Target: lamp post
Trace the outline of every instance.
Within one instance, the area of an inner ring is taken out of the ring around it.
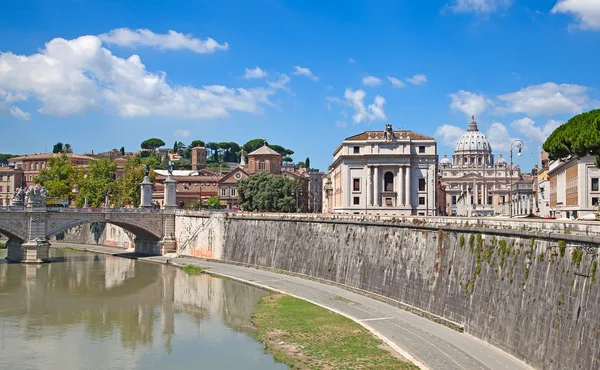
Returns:
[[[513,151],[514,149],[518,149],[517,157],[521,157],[522,155],[522,148],[525,144],[520,139],[516,139],[511,143],[510,152],[510,181],[509,194],[509,198],[510,204],[509,202],[510,212],[510,218],[512,218],[513,214],[513,207],[512,190],[513,180],[512,182],[513,176]]]
[[[292,195],[295,195],[296,199],[296,213],[299,213],[299,196],[302,196],[303,194],[302,187],[297,187],[293,189],[292,190]]]

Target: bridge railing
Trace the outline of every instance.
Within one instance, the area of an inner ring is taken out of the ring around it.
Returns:
[[[75,208],[49,207],[45,209],[50,213],[120,213],[143,214],[158,214],[163,213],[163,209],[129,208],[95,208],[91,207],[87,208]],[[22,206],[0,206],[0,212],[21,211],[21,212],[27,209],[26,207]]]

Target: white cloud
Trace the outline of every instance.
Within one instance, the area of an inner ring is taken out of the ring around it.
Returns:
[[[502,123],[494,122],[489,126],[486,136],[492,149],[498,151],[509,151],[511,144],[515,139],[510,135],[506,126]]]
[[[367,76],[362,79],[362,83],[365,85],[370,86],[375,86],[380,85],[382,81],[381,79],[374,76]]]
[[[420,85],[427,82],[428,80],[425,74],[417,74],[412,77],[406,78],[406,82],[407,81],[412,84],[416,85]]]
[[[314,81],[317,81],[319,78],[314,75],[310,70],[310,69],[298,66],[294,66],[295,71],[292,73],[295,75],[301,75],[305,76]]]
[[[539,144],[543,143],[552,132],[563,123],[555,120],[548,120],[543,127],[539,126],[535,126],[535,121],[534,121],[528,117],[524,117],[511,123],[511,127],[513,128],[522,134],[528,139],[534,142]]]
[[[348,58],[348,62],[351,63],[355,63],[355,60],[352,58]]]
[[[577,20],[577,24],[572,25],[572,26],[583,29],[596,30],[600,30],[600,1],[596,0],[559,0],[555,5],[551,11],[553,14],[560,13],[565,13],[563,14],[571,13]]]
[[[338,128],[343,128],[347,127],[347,123],[348,122],[339,120],[335,122],[335,126]]]
[[[171,30],[166,34],[157,34],[147,29],[132,30],[127,28],[119,28],[98,36],[102,41],[108,44],[114,44],[125,47],[144,46],[148,46],[155,47],[161,50],[174,50],[187,49],[199,53],[212,53],[218,50],[228,50],[229,46],[228,43],[220,44],[212,38],[202,40],[195,38],[188,34],[184,34]]]
[[[448,4],[448,8],[457,13],[465,13],[469,12],[476,13],[491,13],[502,9],[507,8],[512,4],[512,0],[454,0]]]
[[[344,96],[348,105],[354,109],[355,113],[352,117],[354,125],[364,121],[371,122],[378,119],[381,120],[385,120],[386,116],[384,110],[385,99],[381,96],[377,95],[373,104],[371,104],[367,107],[365,107],[364,100],[367,94],[361,89],[354,91],[348,88],[345,92]]]
[[[19,107],[14,106],[10,106],[9,108],[9,112],[13,117],[24,120],[29,120],[30,118],[30,114],[21,110]]]
[[[434,136],[441,138],[443,144],[448,145],[455,145],[459,138],[464,134],[465,130],[459,127],[447,124],[445,124],[437,128]]]
[[[108,49],[101,47],[102,41],[97,36],[84,36],[71,40],[57,38],[50,41],[38,53],[30,55],[16,55],[10,52],[0,52],[0,89],[13,92],[13,100],[18,96],[38,99],[41,103],[39,113],[60,116],[84,113],[90,110],[102,109],[126,117],[156,115],[173,117],[202,118],[227,117],[231,111],[262,112],[264,105],[274,105],[269,99],[277,90],[260,87],[244,89],[215,85],[198,87],[188,86],[173,86],[167,83],[165,72],[152,73],[148,71],[137,55],[133,55],[126,59],[115,56]]]
[[[291,80],[291,78],[286,74],[278,73],[279,79],[276,81],[268,81],[267,83],[271,88],[276,89],[280,89],[285,90],[289,92],[291,92],[291,91],[287,85]]]
[[[545,115],[549,116],[557,114],[574,114],[581,113],[593,103],[587,94],[588,88],[584,86],[569,84],[559,84],[549,82],[541,85],[533,85],[522,89],[516,92],[504,94],[496,97],[506,105],[499,108],[499,112],[519,113],[523,113],[534,116],[541,115]]]
[[[407,85],[399,79],[398,79],[394,77],[387,76],[388,80],[396,87],[406,87]]]
[[[263,78],[267,76],[267,73],[257,66],[253,69],[251,69],[245,68],[245,73],[243,78],[246,79],[254,79]]]
[[[486,110],[487,106],[494,104],[490,99],[487,98],[483,95],[479,95],[468,91],[460,90],[458,92],[449,94],[449,96],[452,100],[450,106],[453,110],[457,110],[462,112],[469,116],[473,115],[478,116],[482,114]]]
[[[186,129],[179,129],[175,131],[174,136],[179,137],[187,137],[191,136],[191,131]]]

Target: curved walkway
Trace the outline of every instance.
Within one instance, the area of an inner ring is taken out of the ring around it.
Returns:
[[[333,286],[301,278],[259,269],[197,259],[177,257],[158,256],[138,258],[141,260],[178,265],[193,264],[209,271],[209,273],[227,277],[274,291],[286,293],[309,301],[353,319],[374,333],[403,355],[424,369],[447,370],[457,369],[468,370],[472,369],[513,370],[532,368],[514,357],[467,334],[461,333],[401,309],[367,297]],[[118,255],[123,253],[110,247],[68,245],[74,248],[99,253]]]

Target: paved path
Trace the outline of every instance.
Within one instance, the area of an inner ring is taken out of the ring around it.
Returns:
[[[143,260],[180,265],[192,264],[208,270],[213,274],[224,276],[275,291],[282,292],[307,300],[353,319],[374,333],[403,355],[424,369],[448,370],[459,369],[482,369],[505,370],[532,369],[529,366],[506,353],[477,339],[398,308],[370,298],[333,286],[293,276],[229,264],[188,258],[159,256],[139,258]],[[118,254],[123,252],[114,248],[94,246],[76,247],[80,249],[100,253]]]

